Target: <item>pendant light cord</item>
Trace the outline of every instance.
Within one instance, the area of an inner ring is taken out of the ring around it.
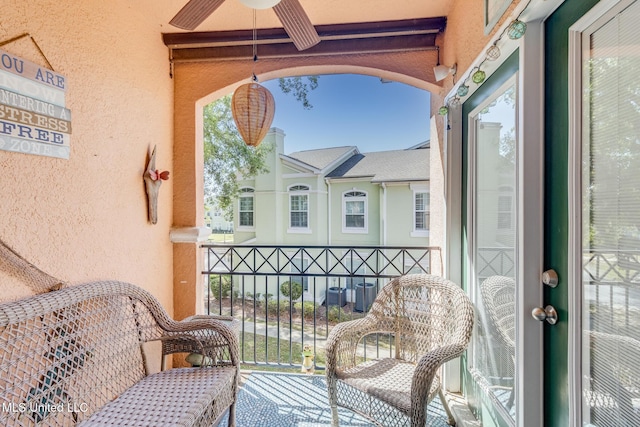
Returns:
[[[255,65],[258,59],[257,52],[257,28],[256,9],[253,9],[253,32],[252,36],[253,40],[253,54],[252,77],[252,81],[256,82],[259,80],[258,79],[255,73]]]

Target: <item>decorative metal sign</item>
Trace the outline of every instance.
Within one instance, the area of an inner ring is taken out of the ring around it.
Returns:
[[[70,152],[71,112],[65,106],[65,98],[67,87],[66,78],[62,75],[4,51],[0,49],[0,146],[1,150],[68,159]]]

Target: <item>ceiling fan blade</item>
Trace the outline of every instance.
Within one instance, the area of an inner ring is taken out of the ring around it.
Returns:
[[[189,0],[185,5],[172,19],[169,23],[173,26],[187,30],[193,30],[214,12],[225,0]]]
[[[299,2],[299,0],[282,0],[272,8],[280,20],[285,30],[298,50],[304,50],[316,45],[321,41],[318,34],[306,13]]]

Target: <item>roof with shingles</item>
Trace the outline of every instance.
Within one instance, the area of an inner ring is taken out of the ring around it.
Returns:
[[[329,178],[339,179],[344,178],[371,177],[373,182],[416,181],[429,180],[429,149],[411,149],[407,150],[399,150],[365,153],[359,153],[354,155],[325,177]]]
[[[308,150],[295,152],[287,155],[286,156],[297,160],[313,167],[317,169],[322,170],[338,160],[349,152],[355,150],[357,153],[357,147],[353,146],[342,146],[340,147],[335,147],[323,149]]]

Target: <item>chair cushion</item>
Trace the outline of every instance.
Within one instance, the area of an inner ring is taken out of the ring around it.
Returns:
[[[210,425],[234,400],[236,387],[234,383],[236,368],[205,367],[207,368],[176,368],[150,375],[134,385],[117,398],[102,408],[81,426],[173,426]]]
[[[411,408],[411,388],[412,380],[415,369],[415,364],[398,359],[386,358],[367,361],[349,369],[337,371],[336,375],[340,380],[397,408],[408,415]],[[429,393],[429,401],[436,395],[440,385],[438,375],[433,380]]]

